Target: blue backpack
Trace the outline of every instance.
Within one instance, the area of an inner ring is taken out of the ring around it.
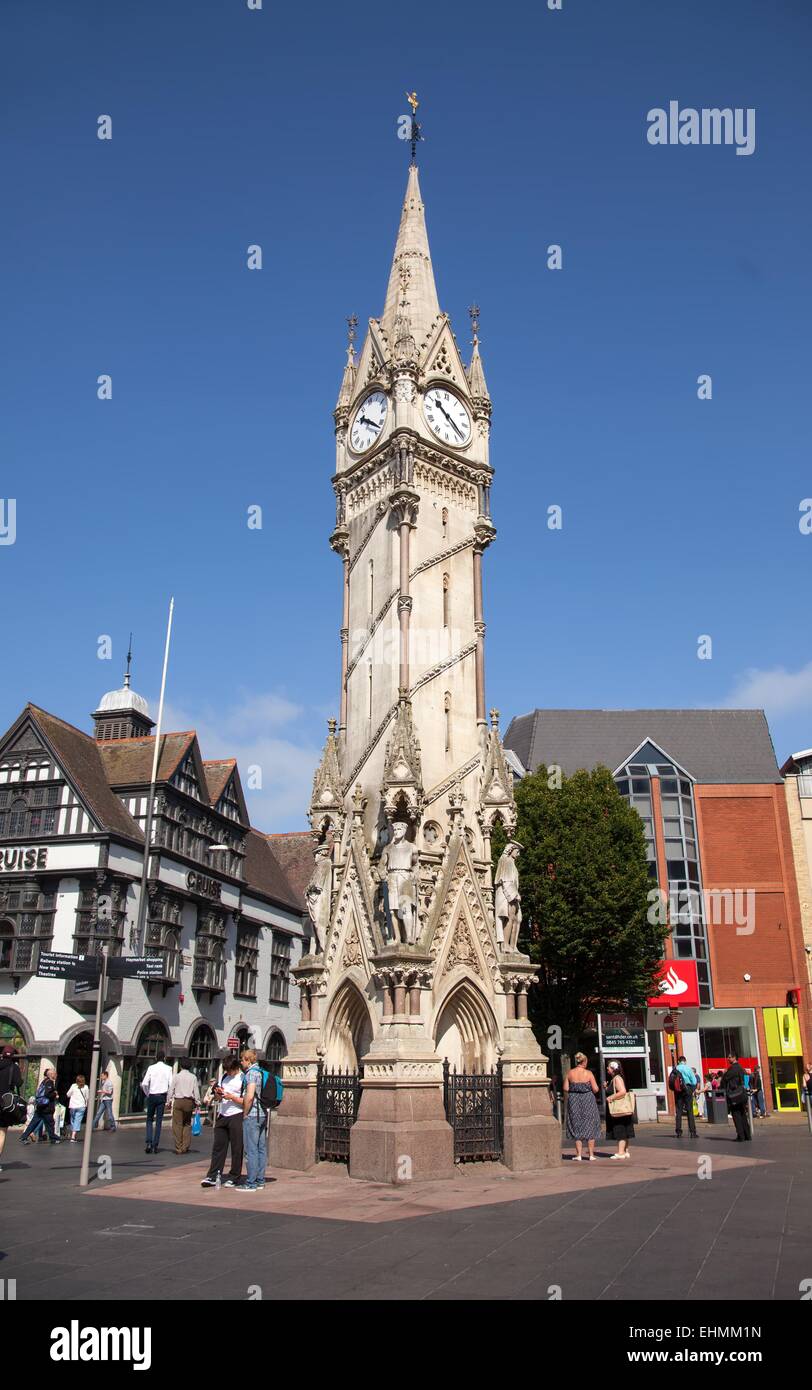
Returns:
[[[280,1105],[283,1097],[284,1089],[281,1079],[263,1068],[260,1068],[263,1080],[262,1089],[258,1097],[260,1106],[266,1114]]]

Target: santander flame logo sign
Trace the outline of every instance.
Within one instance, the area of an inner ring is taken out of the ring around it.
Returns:
[[[656,1007],[666,1003],[673,1004],[681,1008],[699,1007],[699,994],[696,962],[687,960],[671,960],[663,962],[660,968],[660,976],[656,993],[648,999],[648,1007]]]

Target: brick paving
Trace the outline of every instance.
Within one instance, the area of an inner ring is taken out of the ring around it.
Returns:
[[[94,1137],[94,1156],[111,1155],[111,1179],[79,1191],[80,1146],[21,1147],[13,1133],[8,1137],[1,1180],[0,1278],[17,1280],[17,1300],[98,1300],[154,1298],[245,1300],[252,1285],[274,1299],[550,1299],[560,1287],[564,1300],[798,1300],[801,1280],[812,1278],[812,1214],[808,1197],[812,1168],[812,1140],[805,1125],[766,1122],[758,1124],[752,1145],[734,1144],[732,1131],[701,1125],[698,1140],[677,1140],[666,1126],[640,1126],[630,1161],[621,1163],[603,1157],[593,1164],[564,1160],[560,1168],[536,1175],[513,1175],[497,1164],[466,1165],[449,1181],[390,1186],[353,1182],[342,1168],[324,1164],[312,1176],[277,1171],[262,1193],[201,1189],[211,1137],[207,1129],[188,1156],[143,1153],[143,1133],[132,1128]]]

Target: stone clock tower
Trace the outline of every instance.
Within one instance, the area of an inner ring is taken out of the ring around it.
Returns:
[[[284,1067],[285,1103],[271,1121],[271,1163],[305,1169],[316,1163],[317,1069],[361,1071],[361,1102],[350,1135],[350,1175],[391,1181],[453,1174],[453,1132],[443,1104],[443,1060],[459,1072],[489,1074],[500,1064],[504,1102],[504,1162],[517,1169],[544,1167],[559,1159],[559,1127],[551,1117],[545,1062],[527,1019],[527,994],[534,968],[516,948],[520,915],[515,846],[503,854],[498,873],[492,873],[490,839],[497,818],[509,838],[516,821],[511,778],[502,750],[496,710],[486,717],[483,555],[496,535],[490,512],[492,471],[489,453],[491,406],[478,344],[478,310],[472,310],[473,352],[467,367],[437,295],[417,168],[412,160],[383,310],[369,325],[356,362],[354,319],[334,418],[336,525],[329,541],[341,563],[342,594],[340,702],[314,782],[310,813],[316,862],[306,897],[313,923],[312,950],[293,971],[302,994],[302,1025]]]

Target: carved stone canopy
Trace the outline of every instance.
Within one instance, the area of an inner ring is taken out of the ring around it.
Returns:
[[[342,784],[335,720],[331,719],[328,723],[328,736],[320,763],[315,774],[309,816],[311,828],[321,834],[333,831],[340,834],[344,820]]]
[[[411,703],[407,696],[401,696],[390,736],[386,744],[382,785],[382,796],[384,812],[390,820],[400,806],[406,808],[411,818],[416,819],[422,809],[423,793],[420,745],[414,729]]]

